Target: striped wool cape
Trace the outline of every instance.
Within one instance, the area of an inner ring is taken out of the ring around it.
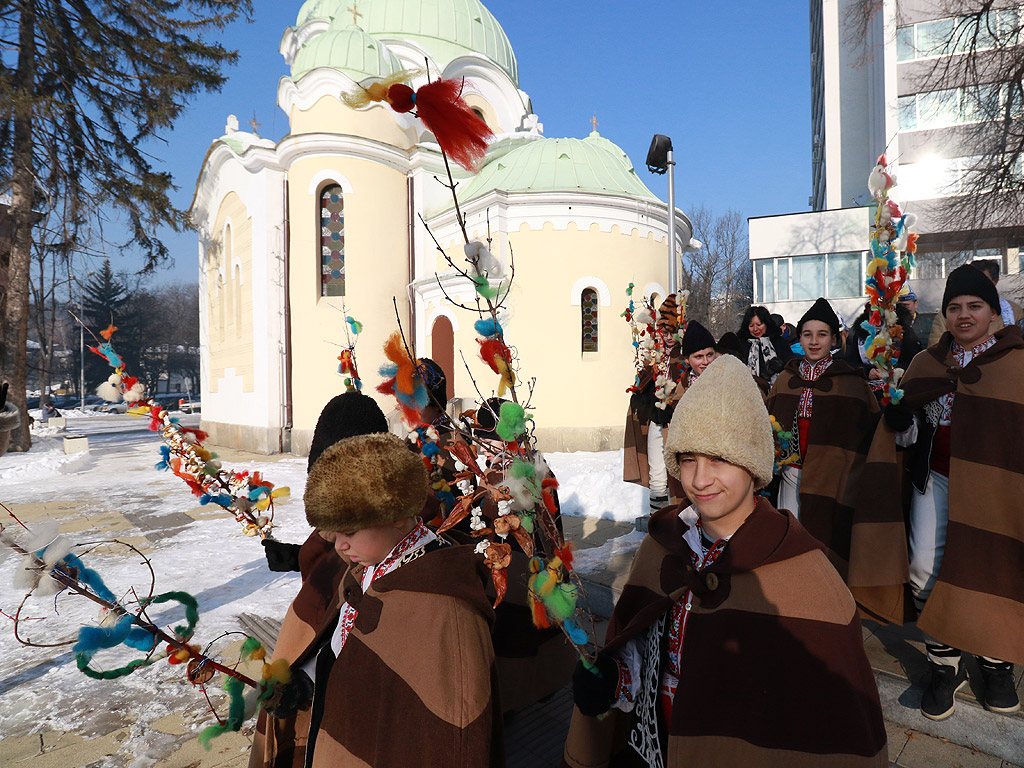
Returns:
[[[879,416],[879,406],[861,371],[840,359],[834,360],[815,382],[805,382],[800,375],[800,357],[789,361],[775,382],[767,401],[767,410],[785,430],[793,429],[796,435],[796,419],[800,398],[806,384],[813,390],[813,405],[800,481],[800,521],[804,528],[827,547],[830,558],[844,577],[850,557],[850,544],[854,512],[864,465]]]
[[[406,768],[449,768],[453,766],[505,766],[502,721],[496,695],[496,671],[490,629],[493,613],[483,585],[490,578],[480,556],[469,546],[427,547],[424,553],[374,581],[364,594],[359,586],[360,568],[352,568],[341,583],[344,597],[359,613],[338,657],[328,669],[322,669],[322,651],[317,666],[318,687],[311,714],[314,729],[307,764],[314,768]],[[323,672],[327,686],[318,685]]]
[[[1021,506],[1024,495],[1024,345],[1019,329],[1013,325],[996,332],[996,343],[961,369],[951,351],[952,336],[947,332],[937,344],[915,357],[901,383],[905,402],[924,418],[921,408],[954,391],[950,438],[949,517],[944,554],[936,584],[917,623],[920,628],[937,639],[968,652],[1024,664],[1024,513]],[[873,504],[866,502],[858,506],[874,516],[876,532],[862,547],[879,553],[871,563],[866,557],[864,579],[873,578],[873,590],[853,589],[857,599],[883,618],[900,623],[904,617],[903,585],[907,580],[906,551],[898,482],[911,479],[896,473],[892,433],[881,428],[872,447],[870,470],[875,487]],[[930,453],[930,440],[921,439],[913,451]],[[924,429],[925,439],[934,432]],[[904,560],[898,560],[901,544]]]
[[[682,644],[679,683],[668,724],[664,723],[656,697],[639,694],[631,714],[614,708],[601,720],[574,712],[563,760],[572,768],[612,768],[662,764],[669,768],[757,766],[764,768],[887,767],[886,737],[876,685],[865,654],[855,602],[820,546],[789,513],[777,511],[763,498],[714,563],[698,573],[693,566],[679,507],[664,509],[654,514],[608,628],[606,650],[613,651],[635,638],[645,647],[641,691],[657,690],[664,650],[664,624],[673,605],[692,591],[692,604]],[[657,763],[656,749],[661,751],[664,763]]]
[[[326,627],[333,627],[340,610],[339,584],[347,566],[337,554],[332,544],[326,541],[314,531],[300,549],[299,556],[302,584],[283,621],[271,659],[286,659],[291,665],[301,658],[307,658],[317,636]],[[257,722],[248,768],[300,768],[304,765],[305,749],[310,719],[309,710],[300,711],[290,718],[276,719],[261,709]]]

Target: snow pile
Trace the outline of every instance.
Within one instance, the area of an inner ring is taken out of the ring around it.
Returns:
[[[605,452],[545,453],[545,458],[559,482],[558,493],[561,513],[568,516],[601,518],[630,523],[647,511],[647,488],[622,481],[622,450]]]
[[[90,456],[88,451],[65,456],[62,439],[33,432],[32,448],[27,452],[9,452],[0,458],[0,485],[4,486],[2,501],[7,497],[8,484],[22,483],[53,478],[56,475],[79,471],[88,463]],[[51,428],[56,435],[58,429]]]

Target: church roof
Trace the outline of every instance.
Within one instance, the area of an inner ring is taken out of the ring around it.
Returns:
[[[566,138],[549,138],[530,141],[490,161],[459,193],[460,199],[468,201],[494,190],[509,192],[586,192],[658,200],[638,177],[627,155],[621,148],[594,131],[586,139]]]
[[[358,23],[369,35],[384,39],[405,39],[420,46],[427,51],[442,70],[453,60],[468,53],[479,53],[490,59],[506,72],[513,82],[518,84],[518,71],[514,51],[501,26],[490,11],[478,0],[353,0],[306,0],[300,8],[296,21],[296,27],[316,18],[347,20],[353,16],[353,8],[358,14]]]
[[[292,64],[292,77],[297,79],[309,71],[318,67],[328,67],[344,72],[357,81],[370,77],[383,77],[401,69],[399,62],[385,45],[358,27],[350,25],[344,28],[333,22],[328,30],[312,38],[298,51]]]

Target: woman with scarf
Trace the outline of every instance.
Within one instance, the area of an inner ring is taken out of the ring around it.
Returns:
[[[744,315],[737,335],[746,346],[746,361],[751,374],[757,379],[772,383],[787,361],[795,355],[783,339],[780,328],[772,319],[767,309],[762,306],[750,306]]]

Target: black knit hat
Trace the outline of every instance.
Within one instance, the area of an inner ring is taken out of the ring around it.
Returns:
[[[824,323],[830,327],[833,333],[838,335],[840,331],[840,322],[838,317],[827,300],[823,297],[819,297],[812,306],[801,318],[798,324],[797,331],[798,337],[802,332],[802,326],[808,321],[819,321]]]
[[[500,411],[502,404],[507,401],[497,397],[493,397],[488,399],[476,410],[476,420],[478,427],[473,429],[473,434],[477,437],[482,439],[501,440],[500,436],[496,433],[495,429],[500,418]]]
[[[388,432],[387,419],[374,399],[357,391],[347,391],[329,401],[322,411],[315,428],[308,457],[307,472],[309,472],[317,458],[329,447],[340,440],[353,436]]]
[[[735,332],[727,332],[721,337],[716,346],[716,349],[723,354],[730,354],[745,362],[747,358],[747,343],[741,339]]]
[[[942,313],[945,314],[947,306],[954,298],[965,295],[978,297],[990,305],[995,312],[1001,312],[999,296],[997,289],[988,276],[980,270],[969,264],[965,264],[955,269],[948,275],[941,306]]]
[[[687,357],[699,351],[709,348],[715,349],[715,340],[711,333],[703,326],[699,322],[692,320],[687,323],[681,345],[681,350],[683,357]]]

